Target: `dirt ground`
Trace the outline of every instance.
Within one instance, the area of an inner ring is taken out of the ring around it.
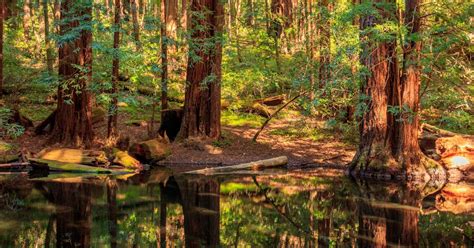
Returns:
[[[281,156],[289,156],[289,167],[311,166],[308,164],[329,164],[343,167],[350,162],[355,152],[355,147],[340,141],[334,137],[325,138],[324,140],[316,141],[306,137],[300,138],[276,135],[272,135],[270,131],[276,128],[281,128],[292,124],[283,120],[274,120],[260,135],[257,142],[252,142],[252,137],[257,132],[257,128],[223,126],[223,140],[216,142],[201,140],[190,140],[183,142],[170,144],[172,153],[166,160],[159,162],[170,166],[191,165],[201,166],[228,165],[241,163]],[[60,145],[49,143],[49,136],[43,135],[37,136],[33,134],[32,130],[28,130],[23,136],[12,142],[18,145],[22,152],[31,156],[47,147],[56,147]],[[148,140],[147,123],[138,123],[134,125],[120,124],[119,129],[122,134],[131,138],[130,142]],[[101,149],[109,143],[105,140],[106,124],[104,120],[95,127],[97,137],[94,149]],[[125,115],[119,123],[125,123],[126,117]],[[158,122],[155,127],[159,126]]]

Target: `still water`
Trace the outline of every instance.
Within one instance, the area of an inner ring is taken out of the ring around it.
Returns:
[[[251,176],[247,175],[219,176],[214,177],[174,175],[168,170],[161,169],[138,175],[111,177],[107,176],[81,177],[74,175],[51,175],[47,178],[33,178],[27,175],[0,175],[0,247],[241,247],[473,247],[474,203],[474,185],[466,184],[446,185],[442,190],[427,186],[411,189],[395,184],[379,184],[372,182],[357,182],[344,177],[329,177],[310,171]]]

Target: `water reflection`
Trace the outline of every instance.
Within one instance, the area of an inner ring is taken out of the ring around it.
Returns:
[[[4,176],[0,178],[0,247],[335,247],[470,247],[474,245],[472,234],[474,188],[468,183],[447,185],[435,194],[426,195],[422,190],[394,184],[379,184],[372,182],[355,182],[339,177],[319,177],[307,172],[268,176],[204,177],[175,175],[165,170],[157,170],[150,173],[128,177],[73,177],[49,179],[32,179],[25,175]]]

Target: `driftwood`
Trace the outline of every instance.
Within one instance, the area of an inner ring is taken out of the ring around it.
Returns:
[[[186,174],[198,174],[211,175],[216,173],[220,174],[225,173],[231,173],[236,171],[249,170],[259,170],[269,168],[273,168],[283,166],[288,163],[288,157],[284,156],[263,160],[235,165],[230,166],[214,167],[197,170],[186,172]]]
[[[283,105],[267,118],[267,119],[263,124],[259,130],[254,136],[252,140],[255,142],[260,134],[270,121],[274,116],[275,116],[282,110],[296,100],[296,99],[305,94],[305,92],[298,94],[285,104]]]

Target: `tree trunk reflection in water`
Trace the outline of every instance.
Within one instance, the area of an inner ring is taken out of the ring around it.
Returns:
[[[92,206],[92,185],[84,184],[61,183],[53,182],[52,182],[41,185],[43,193],[48,200],[56,206],[56,247],[90,247],[91,242]]]
[[[359,202],[359,234],[358,241],[360,247],[384,247],[391,246],[418,247],[419,241],[419,233],[418,229],[419,215],[419,209],[421,202],[421,195],[418,191],[402,188],[398,185],[394,185],[381,188],[379,184],[377,193],[365,186],[366,190]],[[394,204],[399,202],[401,205]]]
[[[117,247],[117,183],[115,179],[108,179],[107,184],[107,195],[108,215],[109,219],[108,223],[109,225],[110,243],[110,247],[113,248]]]
[[[218,247],[220,243],[219,240],[219,229],[220,213],[219,204],[220,184],[215,180],[203,178],[199,178],[197,179],[177,179],[178,182],[183,202],[185,241],[186,247]]]

